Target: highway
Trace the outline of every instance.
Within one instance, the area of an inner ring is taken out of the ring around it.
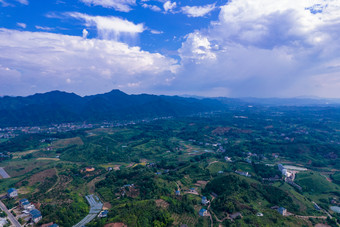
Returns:
[[[80,227],[84,226],[88,223],[94,219],[101,210],[103,206],[103,205],[100,200],[97,196],[92,194],[93,195],[88,195],[85,197],[90,205],[90,210],[88,215],[78,223],[72,227]]]
[[[17,227],[21,227],[20,223],[16,220],[14,216],[10,213],[6,206],[0,201],[0,208],[8,215],[8,219],[9,219],[13,226]]]

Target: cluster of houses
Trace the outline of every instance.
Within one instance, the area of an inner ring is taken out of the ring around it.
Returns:
[[[23,210],[22,212],[29,215],[31,220],[35,223],[39,222],[42,218],[41,212],[35,208],[34,204],[32,204],[26,199],[23,199],[19,200],[19,205],[22,210]],[[18,196],[18,192],[15,188],[11,188],[7,190],[7,196],[10,198],[15,198]]]
[[[21,199],[19,202],[20,207],[23,209],[23,213],[31,215],[30,216],[31,220],[35,223],[39,222],[42,218],[42,216],[41,212],[37,209],[35,208],[34,204],[32,204],[26,199]]]

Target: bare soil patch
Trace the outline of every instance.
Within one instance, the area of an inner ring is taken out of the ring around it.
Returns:
[[[158,207],[160,207],[165,209],[169,207],[169,203],[165,201],[162,199],[157,199],[159,200],[155,200],[157,208]]]
[[[27,181],[29,182],[28,185],[31,186],[39,182],[43,182],[48,176],[50,178],[56,175],[56,171],[53,167],[52,169],[48,169],[40,172],[31,176]]]
[[[56,141],[52,143],[51,147],[59,149],[59,148],[63,148],[73,145],[80,145],[80,146],[84,144],[81,138],[79,137],[72,137],[74,138],[61,139]]]
[[[104,210],[110,210],[112,207],[112,205],[108,202],[104,202],[103,207]]]
[[[14,152],[13,155],[13,159],[21,158],[22,156],[33,153],[37,152],[39,150],[33,149],[35,150],[29,150],[21,152]]]

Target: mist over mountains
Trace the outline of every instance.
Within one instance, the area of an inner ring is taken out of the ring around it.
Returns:
[[[227,98],[199,98],[143,94],[137,95],[129,95],[119,90],[112,90],[111,92],[100,94],[82,97],[75,94],[59,91],[53,91],[41,94],[37,94],[25,97],[12,97],[6,96],[0,98],[0,127],[14,126],[45,125],[56,123],[73,122],[80,122],[85,121],[90,122],[122,120],[128,120],[167,116],[183,116],[202,112],[219,111],[226,111],[232,106],[262,105],[263,106],[293,106],[316,105],[327,106],[340,104],[339,100],[331,100],[303,98],[282,99],[274,98],[261,99],[259,98],[241,98],[237,99]]]

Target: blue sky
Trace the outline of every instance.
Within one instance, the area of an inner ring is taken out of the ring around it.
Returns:
[[[0,95],[26,95],[58,89],[83,95],[107,92],[113,89],[120,89],[128,93],[142,93],[215,96],[242,97],[246,96],[265,97],[286,97],[301,96],[340,97],[340,3],[333,0],[283,0],[279,1],[267,0],[235,0],[231,1],[195,0],[180,1],[162,0],[79,0],[70,1],[54,0],[0,0]]]

